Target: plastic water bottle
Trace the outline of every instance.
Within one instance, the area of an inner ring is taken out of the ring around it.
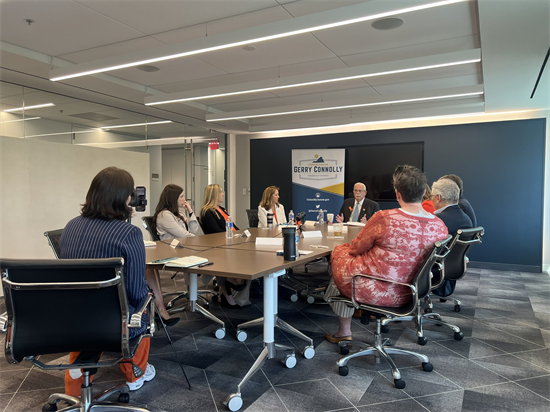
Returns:
[[[228,217],[228,219],[226,222],[226,237],[227,239],[231,239],[234,237],[233,234],[233,223],[230,217]]]
[[[288,218],[288,221],[289,225],[293,225],[295,224],[294,219],[295,221],[295,216],[293,210],[290,210]]]
[[[318,223],[320,224],[324,224],[324,213],[322,209],[319,209],[318,219]]]
[[[295,255],[296,253],[296,258],[299,258],[300,255],[298,247],[299,240],[300,234],[299,236],[299,232],[297,229],[296,234],[296,248]]]

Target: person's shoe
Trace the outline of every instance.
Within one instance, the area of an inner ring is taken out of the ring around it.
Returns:
[[[222,292],[220,295],[220,306],[230,308],[240,308],[240,306],[236,304],[230,304],[227,299],[225,295]]]
[[[172,326],[178,323],[180,319],[179,317],[172,317],[168,319],[165,319],[163,316],[162,319],[163,323],[167,326]],[[157,312],[157,314],[155,314],[155,321],[160,322],[160,317]]]
[[[126,382],[127,386],[128,386],[130,391],[134,391],[139,389],[143,386],[144,382],[147,382],[153,380],[156,375],[156,371],[153,365],[152,365],[148,363],[146,369],[144,373],[140,378],[133,382]]]
[[[363,311],[359,309],[356,309],[354,312],[353,317],[356,318],[361,318]]]
[[[350,341],[352,340],[352,336],[351,335],[343,336],[335,336],[335,334],[329,334],[331,333],[327,334],[326,333],[325,338],[331,343],[332,343],[336,344],[341,341]]]

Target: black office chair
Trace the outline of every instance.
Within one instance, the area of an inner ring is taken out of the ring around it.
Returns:
[[[258,226],[259,221],[258,214],[258,209],[246,209],[249,224],[249,228],[257,228]]]
[[[449,300],[454,302],[454,312],[460,312],[461,301],[447,294],[448,292],[453,293],[456,281],[461,279],[466,275],[468,262],[467,253],[473,244],[480,244],[484,235],[484,228],[482,227],[468,229],[459,229],[453,238],[450,247],[450,253],[446,258],[443,265],[443,270],[437,282],[433,281],[433,285],[432,293],[442,297],[441,302]],[[431,303],[430,296],[427,296],[428,304],[426,313],[430,313],[433,308],[433,304]]]
[[[152,241],[159,241],[161,240],[159,236],[156,228],[156,224],[153,216],[146,216],[141,218],[145,226],[146,229],[150,235]]]
[[[428,295],[431,288],[430,274],[432,267],[436,261],[437,255],[442,253],[444,247],[451,239],[451,235],[448,238],[435,244],[417,272],[411,284],[406,284],[362,274],[353,275],[352,282],[352,298],[337,296],[329,298],[329,302],[343,302],[350,306],[363,310],[362,323],[368,323],[370,314],[376,314],[377,328],[374,337],[374,344],[369,346],[366,342],[352,341],[339,341],[341,354],[346,355],[337,362],[340,375],[345,376],[349,373],[347,363],[354,358],[367,355],[374,355],[379,356],[387,361],[392,371],[395,387],[402,390],[405,386],[405,382],[402,378],[399,370],[389,354],[400,354],[413,355],[421,360],[423,371],[430,372],[434,369],[427,356],[411,351],[395,348],[385,348],[392,342],[388,339],[382,340],[381,329],[388,319],[387,317],[398,316],[405,316],[420,310],[421,299]],[[411,300],[406,304],[399,307],[383,307],[359,302],[355,300],[354,291],[354,283],[361,277],[406,286],[411,289]],[[348,345],[355,345],[366,348],[355,353],[350,354]]]
[[[130,316],[124,281],[123,258],[105,259],[22,260],[10,259],[0,259],[0,267],[8,316],[8,332],[5,348],[6,361],[15,364],[27,359],[43,370],[58,370],[82,368],[84,380],[80,398],[59,393],[51,395],[43,411],[53,411],[57,409],[57,403],[61,400],[72,404],[62,411],[85,412],[95,410],[120,410],[140,412],[147,412],[146,409],[123,404],[130,402],[127,384],[119,385],[92,397],[90,378],[101,367],[110,367],[132,357],[142,338],[151,336],[154,331],[154,310],[151,293],[145,298],[140,311]],[[40,355],[66,352],[82,352],[73,364],[45,364],[36,358]],[[144,310],[149,310],[148,329],[142,334],[129,340],[129,328],[139,328]],[[103,352],[121,353],[118,358],[103,362],[99,361]],[[104,402],[107,398],[117,393],[120,404]]]
[[[61,252],[59,244],[59,243],[63,230],[64,229],[59,229],[57,230],[47,231],[43,234],[47,239],[49,244],[53,251],[56,258],[60,260]]]

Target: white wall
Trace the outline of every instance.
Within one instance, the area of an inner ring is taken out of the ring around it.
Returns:
[[[82,204],[93,177],[105,167],[114,166],[127,170],[132,174],[136,183],[142,182],[149,193],[149,154],[46,142],[34,139],[27,139],[0,137],[0,190],[1,194],[0,207],[0,256],[6,258],[53,258],[53,254],[43,235],[45,231],[63,228],[69,220],[79,215]],[[138,215],[131,221],[145,232]]]

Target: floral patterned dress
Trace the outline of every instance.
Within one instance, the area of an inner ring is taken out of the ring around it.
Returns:
[[[334,248],[331,259],[331,265],[334,281],[341,294],[347,297],[351,297],[351,283],[352,275],[360,273],[405,283],[411,282],[430,249],[436,241],[445,239],[448,234],[445,224],[435,216],[431,218],[411,215],[399,209],[393,209],[378,212],[372,216],[357,237],[351,244],[347,243]],[[355,284],[355,298],[360,302],[382,306],[395,307],[405,304],[412,297],[409,287],[361,278]]]

